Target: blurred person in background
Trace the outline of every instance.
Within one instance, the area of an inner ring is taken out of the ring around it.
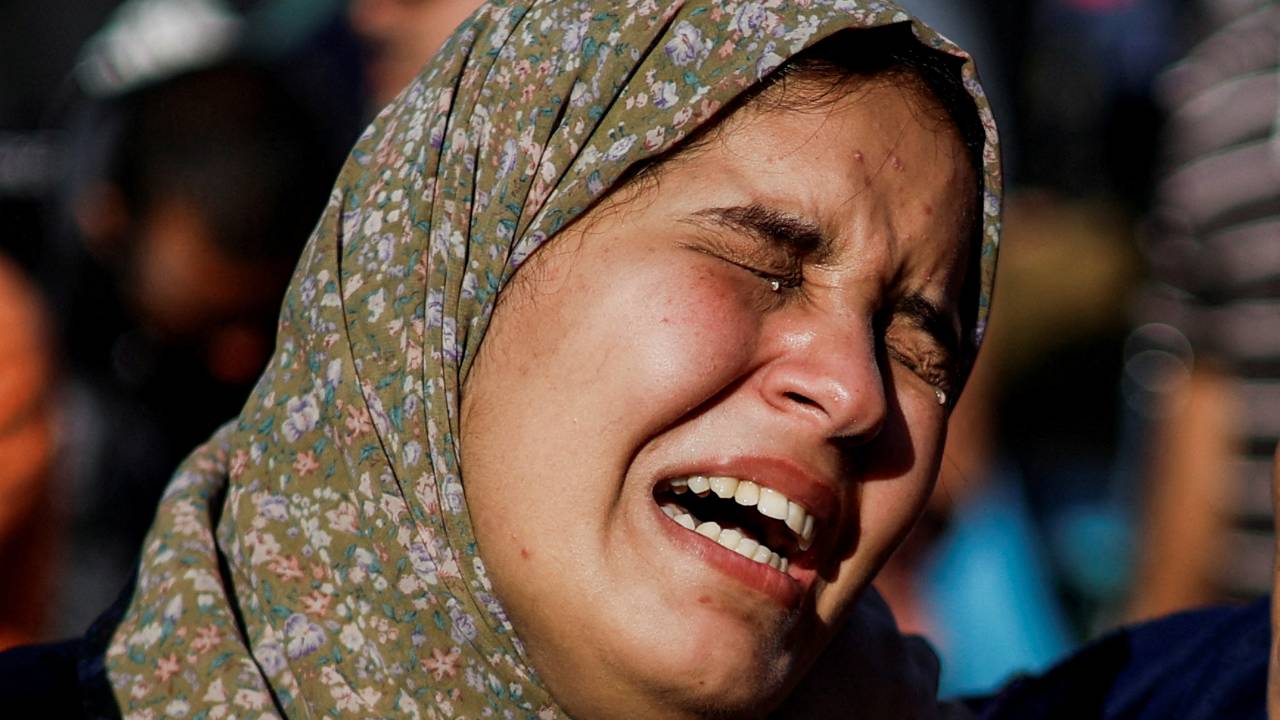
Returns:
[[[47,446],[21,448],[22,453],[43,470],[22,475],[22,502],[6,500],[0,543],[23,548],[22,558],[53,557],[36,573],[18,559],[0,555],[0,624],[24,629],[19,641],[79,632],[124,584],[156,495],[182,454],[237,411],[271,349],[278,298],[340,162],[359,130],[366,91],[378,105],[399,91],[477,0],[466,2],[294,2],[290,0],[135,0],[47,8],[36,14],[5,8],[11,42],[5,43],[0,130],[8,128],[17,91],[46,74],[69,71],[72,48],[103,23],[82,47],[69,83],[45,82],[31,99],[34,133],[0,137],[0,187],[40,169],[40,187],[20,188],[22,202],[58,206],[43,228],[34,213],[13,213],[12,195],[5,193],[4,233],[52,300],[52,327],[41,359],[67,368],[65,389],[31,388],[34,397],[60,408],[57,418],[16,408],[51,431]],[[25,528],[70,532],[59,554],[23,534]],[[351,19],[369,42],[367,85],[349,26]],[[27,609],[37,596],[51,623],[43,627]],[[13,303],[15,327],[28,327],[27,303]],[[0,344],[15,353],[31,346],[17,333]],[[28,298],[21,272],[13,272],[13,293]],[[51,37],[68,48],[62,56],[49,54]],[[25,62],[38,51],[43,62],[36,68]],[[0,454],[17,446],[0,443]]]
[[[1254,598],[1271,588],[1273,523],[1269,490],[1270,453],[1280,435],[1280,51],[1280,6],[1270,0],[1204,0],[1199,7],[1205,35],[1187,57],[1163,74],[1158,93],[1169,115],[1160,181],[1145,249],[1152,273],[1137,311],[1144,323],[1130,336],[1127,372],[1134,400],[1148,417],[1152,430],[1146,459],[1148,507],[1131,611],[1134,618],[1145,618],[1205,603]]]
[[[64,162],[56,134],[42,125],[47,96],[56,90],[78,46],[103,10],[103,0],[51,0],[47,3],[0,3],[0,169],[0,648],[44,638],[55,583],[53,558],[60,556],[58,533],[65,527],[57,511],[57,430],[56,409],[60,386],[51,309],[34,274],[46,245],[41,224],[45,199],[57,185]],[[37,16],[57,18],[49,27],[33,27],[30,21]]]
[[[0,253],[0,649],[41,639],[48,609],[47,597],[53,580],[48,559],[54,552],[60,524],[53,509],[51,477],[54,457],[54,384],[47,309],[38,293],[19,266]]]
[[[214,2],[151,0],[123,5],[105,29],[89,43],[75,78],[87,97],[77,111],[66,201],[70,242],[52,277],[70,386],[61,421],[67,486],[62,497],[71,531],[59,580],[53,633],[82,630],[126,582],[159,494],[175,464],[239,408],[272,351],[279,300],[335,176],[346,138],[332,132],[342,124],[316,114],[315,103],[293,81],[282,58],[266,58],[252,49],[252,28],[245,19]]]
[[[906,4],[975,53],[994,101],[1010,167],[1005,246],[998,271],[1002,292],[994,299],[987,342],[951,421],[939,484],[926,515],[878,581],[905,627],[927,634],[943,656],[942,693],[982,693],[1015,675],[1044,668],[1083,641],[1113,627],[1128,587],[1134,516],[1138,515],[1127,419],[1117,407],[1122,342],[1130,327],[1124,311],[1141,276],[1132,229],[1145,210],[1159,115],[1151,98],[1151,85],[1159,70],[1179,54],[1179,0],[1042,0],[992,3],[907,0]]]
[[[480,5],[480,0],[350,0],[349,15],[352,28],[362,41],[365,52],[365,79],[372,111],[376,111],[386,104],[407,85],[463,19]]]

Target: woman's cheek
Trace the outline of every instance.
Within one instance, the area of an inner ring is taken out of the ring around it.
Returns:
[[[875,546],[873,553],[882,562],[903,538],[923,510],[937,475],[946,430],[946,412],[929,390],[920,386],[921,381],[901,367],[890,366],[895,378],[891,384],[895,390],[889,417],[870,455],[859,499],[859,522],[862,538]]]
[[[655,375],[655,381],[671,383],[673,387],[706,387],[708,392],[716,392],[736,379],[751,366],[754,351],[758,344],[763,315],[753,305],[742,280],[712,268],[690,268],[676,275],[638,288],[632,303],[636,315],[630,324],[633,351],[641,366],[637,370]]]

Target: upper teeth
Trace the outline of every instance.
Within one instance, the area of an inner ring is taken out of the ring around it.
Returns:
[[[681,494],[687,491],[703,496],[710,492],[723,499],[731,498],[741,506],[754,507],[764,516],[782,521],[798,536],[800,550],[807,550],[811,545],[814,535],[814,517],[803,507],[772,488],[762,487],[753,481],[724,476],[693,476],[673,480],[669,483],[674,493]],[[679,522],[678,512],[675,518]]]

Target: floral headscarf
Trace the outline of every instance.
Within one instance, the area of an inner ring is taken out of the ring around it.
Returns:
[[[107,651],[108,678],[127,717],[560,717],[562,713],[534,676],[484,572],[472,533],[459,463],[459,391],[483,337],[497,294],[528,255],[607,192],[632,164],[668,149],[793,54],[839,30],[910,21],[890,3],[848,0],[593,1],[492,2],[464,23],[422,74],[366,130],[349,158],[301,260],[283,305],[276,353],[237,421],[225,427],[181,466],[166,493],[145,545],[135,595]],[[1000,180],[993,122],[970,63],[963,74],[986,128],[981,297],[977,333],[983,326],[997,246]],[[922,42],[958,55],[960,51],[918,23],[913,29]]]

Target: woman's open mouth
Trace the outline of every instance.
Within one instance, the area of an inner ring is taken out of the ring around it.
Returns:
[[[815,518],[809,511],[777,490],[761,486],[755,482],[728,476],[693,475],[665,480],[654,489],[655,500],[664,513],[677,524],[761,565],[786,573],[793,562],[811,547],[815,532]]]

